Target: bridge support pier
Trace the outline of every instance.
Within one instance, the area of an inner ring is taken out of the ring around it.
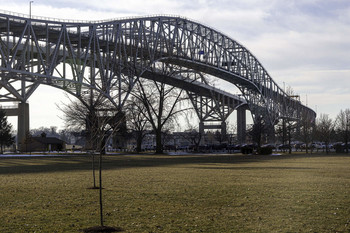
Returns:
[[[227,122],[223,121],[222,120],[220,124],[215,124],[205,125],[204,120],[202,120],[201,122],[200,120],[199,127],[199,132],[202,134],[204,134],[204,130],[207,129],[215,129],[220,130],[220,132],[222,135],[226,135],[227,132],[226,127],[226,123]]]
[[[202,121],[201,121],[199,123],[199,132],[202,136],[204,133],[204,128],[205,130],[204,126],[204,122]]]
[[[17,148],[22,151],[25,141],[27,132],[29,132],[29,104],[24,102],[20,102],[17,108],[7,108],[3,109],[5,112],[7,116],[17,116],[18,118],[17,123],[18,121],[17,128]]]
[[[213,129],[220,130],[220,132],[222,136],[223,139],[225,139],[227,134],[226,123],[223,119],[220,124],[213,124],[205,125],[205,120],[201,120],[199,124],[199,132],[202,136],[200,144],[203,145],[204,141],[204,137],[203,136],[205,132],[203,131],[206,129]],[[208,120],[207,122],[209,122]],[[213,122],[212,120],[211,122]]]
[[[246,141],[246,115],[247,105],[244,105],[237,108],[237,139],[239,144],[244,144]]]
[[[227,141],[227,128],[226,121],[229,116],[238,106],[242,104],[242,100],[235,98],[226,96],[221,93],[212,93],[212,97],[200,96],[195,93],[187,92],[190,99],[193,105],[198,117],[200,121],[199,126],[199,132],[204,136],[204,129],[209,129],[220,130],[222,139],[222,141]],[[204,140],[202,136],[201,144],[203,144]]]
[[[226,136],[227,132],[227,125],[225,121],[222,121],[221,124],[221,134]]]
[[[21,102],[21,103],[18,104],[18,125],[17,140],[18,148],[21,149],[25,143],[26,135],[29,131],[29,105],[30,104]]]

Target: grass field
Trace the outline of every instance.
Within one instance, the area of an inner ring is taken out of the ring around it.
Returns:
[[[239,155],[165,155],[161,156],[151,155],[122,155],[108,156],[104,158],[103,184],[105,225],[123,228],[125,232],[350,232],[350,156],[317,154],[309,155],[297,155],[267,156]],[[91,157],[65,157],[0,158],[0,232],[78,232],[82,229],[99,224],[98,190],[89,189],[92,185]]]

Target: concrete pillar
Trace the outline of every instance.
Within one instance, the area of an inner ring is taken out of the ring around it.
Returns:
[[[203,136],[204,132],[204,122],[202,121],[200,121],[199,126],[199,134],[200,132]]]
[[[26,137],[26,133],[29,132],[29,104],[27,103],[19,103],[18,106],[18,127],[17,138],[18,148],[21,149]]]
[[[223,121],[221,123],[221,134],[224,138],[225,137],[227,133],[226,124],[226,123],[227,122]]]
[[[246,106],[242,106],[238,108],[237,109],[237,135],[238,143],[242,144],[245,143],[246,139],[246,111],[247,107]]]
[[[204,122],[202,121],[200,121],[199,126],[199,132],[201,136],[200,143],[198,144],[203,145],[204,145],[204,136],[205,138],[204,131]]]
[[[282,144],[288,144],[286,143],[287,141],[287,130],[285,118],[283,118],[282,121]]]
[[[296,123],[297,124],[296,127],[296,135],[301,135],[301,130],[302,124],[301,120],[302,122],[302,116],[300,111],[298,111],[297,117],[298,119]]]

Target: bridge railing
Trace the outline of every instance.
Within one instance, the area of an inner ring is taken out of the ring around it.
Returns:
[[[185,17],[177,15],[165,14],[150,15],[136,16],[129,16],[113,18],[101,20],[86,20],[68,19],[56,18],[52,17],[48,17],[32,15],[31,16],[27,14],[19,13],[0,9],[0,14],[4,14],[23,18],[29,18],[37,20],[50,21],[65,23],[74,23],[93,24],[104,23],[114,21],[118,21],[134,19],[139,19],[157,17],[168,17],[179,18],[192,21],[194,22],[196,21],[188,19]]]

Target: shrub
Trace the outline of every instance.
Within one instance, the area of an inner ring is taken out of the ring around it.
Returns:
[[[252,154],[254,149],[254,146],[252,145],[245,145],[241,147],[241,153],[244,154]]]
[[[258,154],[264,155],[268,155],[272,154],[272,147],[262,147],[258,150]]]

